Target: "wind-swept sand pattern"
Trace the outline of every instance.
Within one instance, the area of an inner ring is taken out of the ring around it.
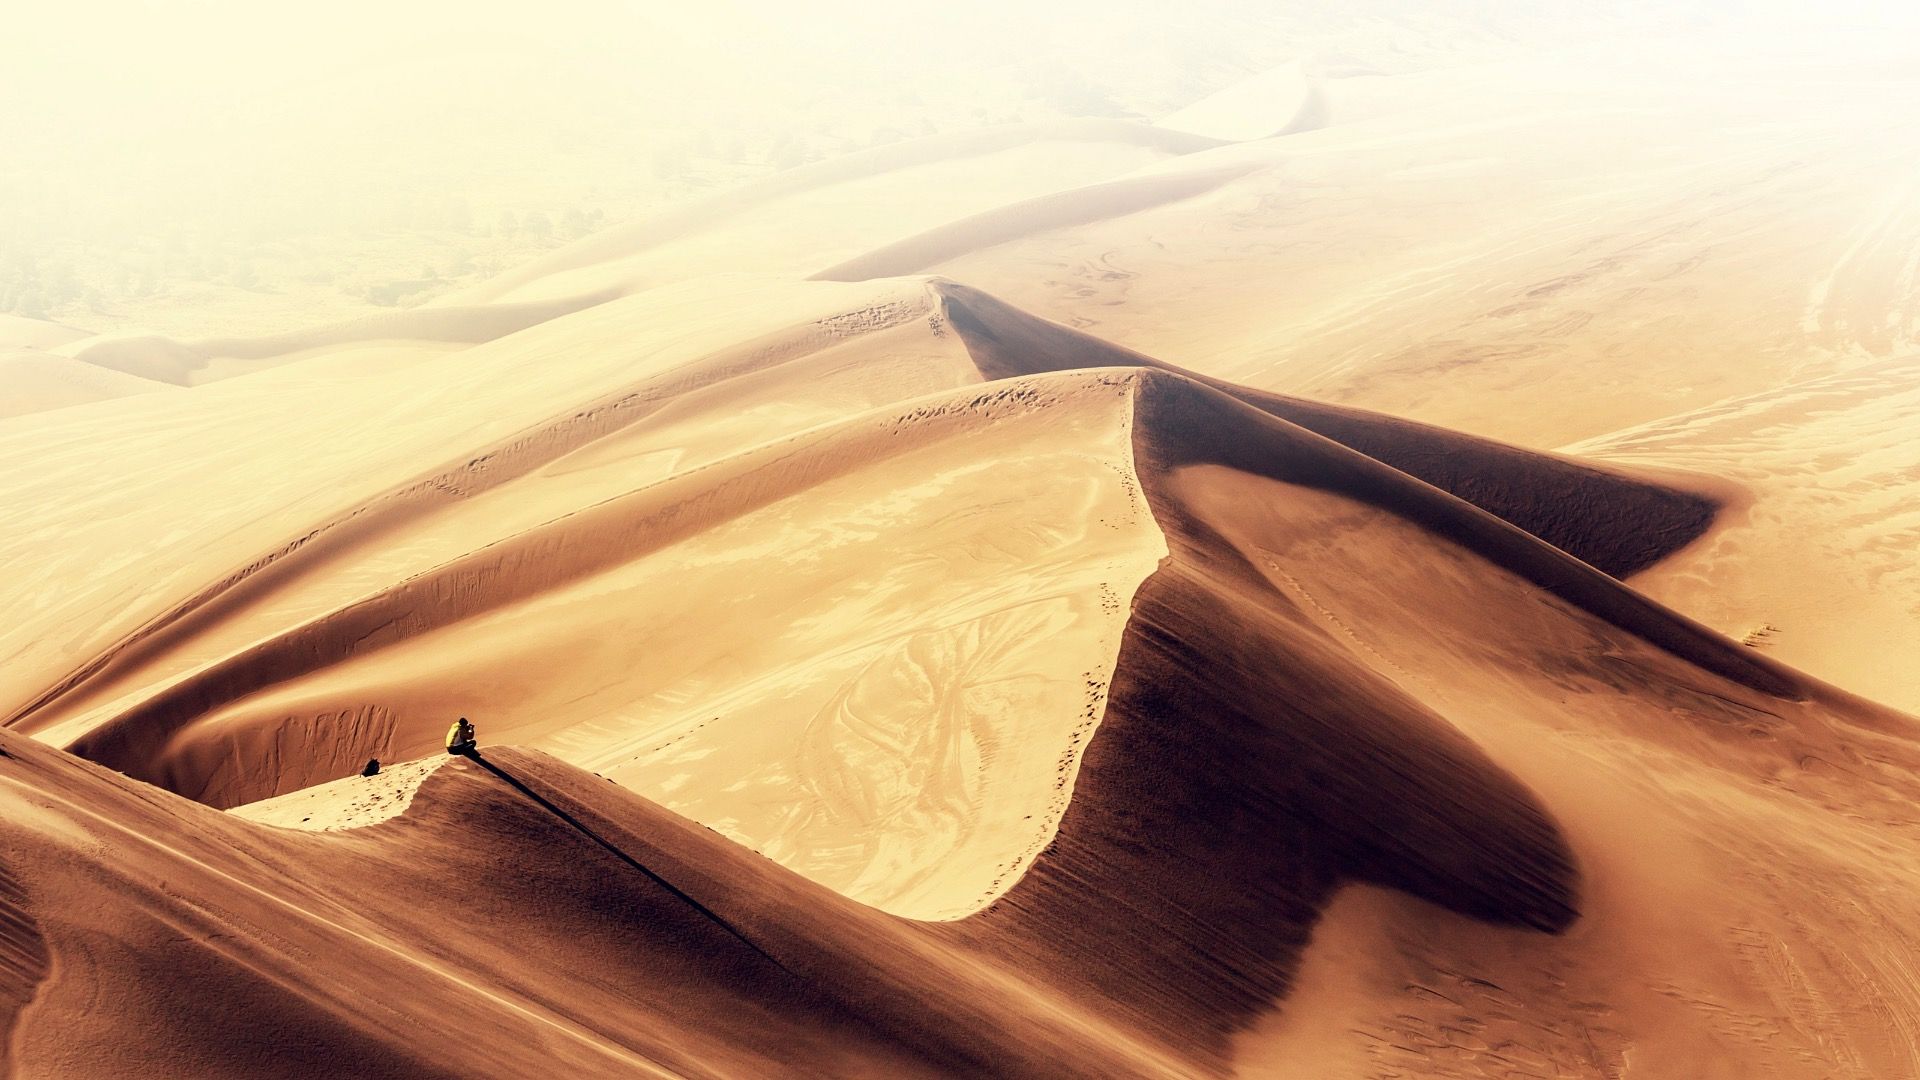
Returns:
[[[1920,545],[1920,445],[1913,436],[1920,413],[1920,359],[1908,357],[1860,368],[1622,431],[1569,448],[1582,456],[1630,464],[1666,465],[1739,485],[1742,505],[1705,539],[1635,579],[1636,586],[1760,650],[1870,697],[1909,710],[1920,708],[1920,669],[1888,657],[1920,629],[1920,569],[1913,557]]]

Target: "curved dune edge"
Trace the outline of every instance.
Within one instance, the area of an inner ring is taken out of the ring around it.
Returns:
[[[1344,444],[1475,505],[1614,576],[1625,577],[1654,564],[1698,538],[1710,528],[1723,500],[1700,493],[1707,481],[1684,489],[1650,482],[1631,473],[1370,412],[1270,393],[1201,375],[1017,309],[991,295],[956,282],[935,278],[931,285],[955,329],[988,379],[1076,368],[1135,366],[1170,372],[1222,392],[1268,413]]]
[[[707,358],[705,363],[675,370],[568,407],[540,423],[422,470],[403,482],[343,507],[160,611],[0,719],[1,726],[34,728],[29,718],[58,699],[138,662],[147,651],[165,648],[174,638],[192,633],[198,620],[273,587],[282,579],[326,561],[330,553],[355,546],[401,525],[486,493],[551,464],[670,406],[676,399],[756,369],[766,368],[897,321],[902,315],[890,307],[877,313],[877,321],[821,320],[781,334],[750,341]]]
[[[1083,787],[1057,840],[1003,900],[978,917],[934,926],[882,915],[824,891],[684,820],[551,760],[504,749],[489,754],[581,821],[726,918],[801,983],[788,985],[682,912],[590,871],[578,843],[496,787],[482,795],[470,764],[443,763],[423,785],[411,809],[380,830],[357,830],[270,853],[257,834],[227,834],[197,861],[229,864],[209,885],[216,894],[236,876],[324,880],[345,856],[356,866],[339,905],[400,904],[474,860],[507,857],[513,868],[488,893],[524,897],[513,955],[554,932],[569,940],[641,932],[654,944],[616,955],[656,958],[693,954],[693,964],[644,973],[677,996],[699,995],[699,1031],[671,1028],[644,1010],[645,1035],[621,1024],[627,1042],[644,1044],[623,1067],[687,1070],[689,1046],[732,1055],[731,1068],[773,1075],[845,1071],[857,1061],[900,1075],[989,1071],[1004,1075],[1172,1076],[1221,1070],[1225,1038],[1280,990],[1322,893],[1349,873],[1373,874],[1368,847],[1396,836],[1416,850],[1458,844],[1448,831],[1463,826],[1493,854],[1522,860],[1545,878],[1440,866],[1406,879],[1424,894],[1474,907],[1489,917],[1556,928],[1572,916],[1564,890],[1568,858],[1524,793],[1480,762],[1464,741],[1419,719],[1391,740],[1436,770],[1433,783],[1464,809],[1483,795],[1491,802],[1462,826],[1394,820],[1404,797],[1389,772],[1349,779],[1389,783],[1380,809],[1344,819],[1274,820],[1307,846],[1243,831],[1230,817],[1188,821],[1180,812],[1198,784],[1217,787],[1214,740],[1265,728],[1268,736],[1245,750],[1248,808],[1269,814],[1277,803],[1265,787],[1275,753],[1296,758],[1304,744],[1269,741],[1282,731],[1315,744],[1309,710],[1274,728],[1229,709],[1183,730],[1183,747],[1140,745],[1141,736],[1177,730],[1159,715],[1128,716]],[[396,963],[348,939],[327,952],[341,964],[289,978],[296,997],[341,978],[369,978]],[[345,1048],[379,1075],[406,1069],[419,1044],[400,1049],[363,1030],[320,1039],[324,1053]],[[255,998],[243,986],[221,1014],[178,1029],[211,1042],[294,1002]],[[427,910],[403,922],[441,954],[436,969],[472,964],[463,918],[437,919]],[[712,994],[779,999],[782,1024],[751,1032],[712,1020]],[[486,1042],[487,1061],[436,1046],[424,1056],[459,1075],[520,1075],[516,1054]],[[1235,871],[1225,879],[1192,874],[1188,847],[1238,835]],[[623,1051],[600,1022],[569,1053],[607,1073]],[[1225,949],[1188,980],[1166,978],[1166,950]],[[151,797],[135,800],[135,813],[186,816],[206,835],[206,811]],[[1336,748],[1333,759],[1308,765],[1293,795],[1327,795],[1321,770],[1355,764]],[[333,915],[308,924],[294,911],[277,936],[295,941],[332,932]],[[1173,692],[1203,676],[1182,663],[1185,681],[1140,676],[1129,695]],[[50,766],[131,792],[131,784],[55,760]],[[283,967],[270,945],[244,956],[247,966]],[[832,1035],[831,1064],[799,1050]],[[777,1039],[784,1050],[778,1067],[751,1055]],[[195,964],[176,964],[176,994],[194,983]],[[1088,875],[1126,877],[1127,892],[1111,893]],[[1226,701],[1244,702],[1246,686],[1214,685]],[[1136,952],[1141,934],[1167,940],[1161,950]],[[541,996],[585,1010],[572,991]],[[597,983],[628,977],[591,964]],[[559,878],[536,867],[557,859],[568,868]],[[45,768],[51,751],[33,748],[30,765]],[[387,911],[378,924],[390,936],[398,914]],[[530,974],[516,966],[511,984],[524,988]],[[70,775],[62,788],[74,793],[88,784]],[[384,949],[421,947],[402,936]],[[208,1049],[172,1047],[188,1060]],[[850,1033],[878,1032],[879,1047]],[[1132,839],[1116,854],[1117,827]],[[527,1022],[512,1016],[503,1037]],[[812,1037],[795,1025],[822,1025]]]
[[[1071,372],[1073,364],[1126,363],[1127,354],[1003,307],[999,338],[982,332],[983,299],[945,305],[943,322],[958,331],[984,374],[1002,381],[904,406],[711,465],[517,534],[283,632],[117,707],[111,719],[71,743],[76,751],[217,806],[244,803],[356,772],[367,757],[411,756],[435,746],[445,717],[358,701],[308,706],[312,713],[278,713],[264,696],[322,672],[391,654],[406,668],[404,648],[616,570],[636,559],[910,447],[966,436],[994,416],[1048,408],[1088,389],[1169,386],[1207,401],[1236,401],[1138,358],[1143,371]],[[407,486],[249,568],[180,609],[180,625],[155,624],[143,639],[69,680],[73,690],[210,612],[225,610],[302,566],[323,566],[329,542],[359,543],[438,504],[460,501],[560,458],[647,414],[651,394],[623,393],[463,462],[445,474]],[[1358,476],[1393,476],[1387,488],[1359,480],[1349,488],[1524,575],[1558,595],[1708,664],[1763,679],[1770,668],[1735,651],[1718,651],[1664,613],[1654,616],[1593,572],[1356,452]],[[1505,454],[1520,463],[1514,487],[1523,492],[1533,473],[1556,469],[1556,460],[1421,428],[1397,444],[1395,422],[1346,413],[1344,431],[1305,404],[1275,398],[1259,409],[1171,425],[1237,429],[1257,417],[1319,445],[1280,412],[1407,459],[1403,442],[1469,472],[1470,453]],[[1117,646],[1085,673],[1090,697],[1085,727],[1069,733],[1060,792],[1032,827],[1040,840],[1015,845],[1025,852],[982,872],[980,894],[907,910],[922,917],[966,914],[1000,894],[1050,834],[1076,773],[1077,752],[1104,705]],[[1291,448],[1239,462],[1228,447],[1198,450],[1199,460],[1230,460],[1236,469],[1302,471],[1272,464],[1300,456]],[[1009,369],[1007,357],[1034,356],[1069,372],[1034,376]],[[749,826],[733,834],[788,859],[795,856]],[[682,812],[726,817],[726,810],[697,804],[677,806]],[[1306,482],[1325,484],[1340,471],[1313,467]],[[1124,581],[1111,602],[1124,607],[1135,597]],[[1128,483],[1158,483],[1129,463]],[[1408,500],[1399,483],[1434,497]],[[506,737],[532,739],[538,729],[519,729]],[[1249,434],[1249,445],[1266,445],[1273,437]],[[600,760],[568,757],[609,773]],[[343,541],[323,539],[344,526]]]
[[[69,351],[74,361],[166,384],[192,386],[196,375],[218,360],[289,361],[319,350],[376,343],[435,343],[469,345],[485,343],[618,298],[618,290],[603,290],[546,301],[509,302],[459,307],[424,307],[372,315],[300,330],[253,337],[206,338],[182,341],[156,336],[119,337],[78,343]]]
[[[421,616],[405,614],[422,610],[441,620],[465,617],[461,610],[447,608],[444,603],[423,605],[403,591],[384,595],[362,613],[341,613],[346,622],[331,618],[311,627],[307,634],[270,647],[254,650],[253,655],[187,683],[84,738],[75,748],[88,755],[140,774],[153,768],[140,764],[173,761],[172,769],[189,763],[172,759],[160,750],[172,729],[205,712],[212,702],[246,694],[248,685],[263,686],[286,677],[288,672],[276,654],[304,665],[329,663],[329,649],[343,644],[355,648],[371,647],[421,632],[421,628],[408,626]],[[1162,461],[1155,467],[1164,469],[1169,453],[1166,433],[1191,430],[1242,431],[1235,445],[1267,448],[1249,452],[1277,457],[1304,458],[1299,468],[1323,483],[1330,476],[1339,477],[1336,462],[1349,461],[1348,469],[1380,475],[1390,492],[1398,485],[1412,505],[1427,502],[1458,506],[1446,497],[1403,478],[1376,463],[1241,406],[1180,378],[1151,372],[1125,376],[1068,376],[1070,382],[1083,382],[1090,378],[1121,378],[1156,411],[1167,407],[1166,402],[1215,402],[1214,408],[1227,407],[1229,412],[1195,425],[1182,417],[1167,419],[1155,415],[1145,435]],[[1518,913],[1504,916],[1545,926],[1559,925],[1571,910],[1571,901],[1540,899],[1517,905]],[[1473,910],[1497,914],[1506,911],[1501,902],[1487,898],[1520,885],[1468,889],[1462,896],[1486,892],[1477,899],[1452,898]],[[927,438],[941,422],[940,412],[917,409],[914,432]],[[548,573],[567,573],[568,560],[548,543],[542,565]],[[1457,879],[1468,875],[1460,867],[1443,871],[1419,871],[1407,880],[1417,882],[1435,878]],[[1469,530],[1482,519],[1462,505],[1448,523]],[[447,597],[472,594],[464,590],[445,590],[425,581],[415,588]],[[1346,761],[1328,773],[1366,775],[1359,761]],[[1509,546],[1521,550],[1542,545],[1509,530]],[[1245,690],[1229,694],[1228,700],[1258,700],[1277,696]],[[162,771],[154,776],[177,787],[187,777]],[[1151,504],[1158,481],[1144,477],[1140,478]],[[580,549],[584,553],[607,549],[605,545],[589,544]],[[544,583],[522,581],[519,588],[540,588]],[[658,516],[659,510],[643,511],[643,521]],[[1444,728],[1428,715],[1419,723]],[[1156,506],[1156,517],[1178,511]],[[1129,677],[1123,662],[1115,678]],[[1148,580],[1157,581],[1168,573],[1164,568]],[[1063,763],[1062,770],[1073,773],[1073,761]],[[1206,665],[1198,661],[1187,666],[1202,670]],[[781,456],[792,456],[792,449],[782,447]],[[1606,581],[1590,570],[1584,571],[1598,581]],[[746,468],[740,475],[753,476],[755,471]],[[1259,424],[1271,426],[1264,436]],[[1541,861],[1520,860],[1524,866]],[[1457,788],[1462,781],[1454,780],[1449,785]],[[234,686],[231,679],[247,680]],[[1140,600],[1135,597],[1136,619]],[[646,502],[658,502],[656,494]],[[615,512],[610,506],[602,514]],[[1395,507],[1405,513],[1406,505]],[[1257,426],[1247,431],[1248,422]]]

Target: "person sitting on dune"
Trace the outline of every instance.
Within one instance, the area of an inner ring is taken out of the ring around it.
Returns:
[[[446,742],[447,753],[455,755],[472,755],[476,744],[476,728],[464,715],[449,729]]]

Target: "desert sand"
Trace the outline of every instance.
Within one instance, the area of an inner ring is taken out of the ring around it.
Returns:
[[[1919,82],[1900,42],[1872,38],[1841,52],[1680,36],[1629,53],[1582,42],[1432,63],[1315,52],[1251,74],[1157,117],[1025,122],[902,140],[782,171],[610,227],[424,304],[245,333],[106,332],[9,317],[0,330],[0,878],[0,1076],[39,1077],[835,1076],[1920,1078],[1920,726],[1920,569]],[[442,751],[454,716],[480,725],[480,757]]]

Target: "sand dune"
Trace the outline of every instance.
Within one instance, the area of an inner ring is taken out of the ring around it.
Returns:
[[[1024,194],[1066,186],[1068,177],[1099,176],[1158,159],[1219,145],[1217,138],[1122,121],[1087,120],[1045,125],[1017,125],[905,141],[786,171],[681,209],[590,237],[500,276],[458,298],[462,302],[493,301],[546,279],[574,280],[570,272],[600,266],[602,275],[656,249],[683,242],[656,261],[683,276],[702,245],[727,244],[730,270],[770,270],[769,255],[805,258],[831,246],[857,251],[861,238],[891,237],[964,214],[963,206],[996,206]],[[902,201],[897,190],[911,186],[915,197]]]
[[[1286,135],[1320,126],[1327,121],[1328,101],[1308,65],[1296,60],[1242,81],[1159,119],[1156,126],[1234,142]]]
[[[1026,314],[983,292],[950,282],[939,282],[934,288],[946,303],[945,313],[984,374],[993,379],[1072,368],[1141,366],[1175,373],[1226,393],[1262,411],[1339,442],[1454,495],[1618,577],[1643,569],[1694,541],[1708,529],[1719,508],[1715,499],[1696,490],[1674,488],[1670,471],[1662,484],[1631,474],[1372,413],[1263,392],[1197,374]]]
[[[1021,125],[901,142],[805,167],[579,241],[464,294],[354,322],[247,338],[115,337],[0,323],[0,565],[0,1073],[25,1077],[263,1076],[1920,1077],[1916,726],[1920,681],[1897,660],[1920,610],[1915,551],[1914,80],[1896,65],[1737,61],[1675,45],[1379,75],[1358,61],[1279,68],[1164,120]],[[478,720],[484,759],[440,753],[448,721]]]
[[[1790,886],[1758,870],[1767,850],[1728,831],[1728,804],[1797,821],[1798,864],[1829,867],[1790,887],[1817,893],[1858,879],[1876,833],[1820,805],[1833,788],[1886,792],[1872,813],[1893,814],[1912,782],[1857,771],[1860,748],[1885,755],[1905,722],[1830,692],[1696,627],[1498,519],[1359,453],[1172,372],[1108,370],[1006,380],[914,405],[915,423],[856,422],[854,433],[922,465],[944,441],[1031,447],[1040,435],[1085,445],[1071,417],[1125,434],[1121,499],[1096,521],[1136,504],[1149,546],[1132,596],[1107,594],[1110,672],[1089,671],[1058,704],[1026,698],[1039,730],[974,697],[960,768],[978,812],[1054,807],[1024,841],[983,825],[968,864],[981,895],[935,924],[880,912],[623,792],[623,787],[514,751],[495,754],[512,775],[740,931],[744,944],[468,763],[402,773],[406,809],[389,816],[390,781],[343,781],[316,806],[324,832],[285,833],[229,818],[6,736],[11,798],[53,798],[8,833],[37,941],[64,957],[88,924],[122,927],[88,962],[121,971],[127,948],[168,956],[114,1002],[191,1001],[198,981],[255,971],[220,1007],[176,1017],[160,1060],[209,1076],[255,1067],[336,1067],[346,1054],[369,1074],[517,1075],[527,1053],[599,1072],[996,1072],[1013,1075],[1186,1075],[1279,1066],[1293,1047],[1259,1019],[1344,1008],[1360,1023],[1422,1023],[1384,988],[1327,987],[1314,961],[1323,911],[1345,928],[1359,896],[1422,898],[1364,905],[1378,943],[1450,917],[1487,928],[1432,936],[1418,958],[1473,973],[1543,954],[1564,987],[1527,1000],[1535,1025],[1588,1024],[1585,1001],[1603,999],[1636,1034],[1662,1009],[1661,1033],[1635,1044],[1650,1067],[1684,1071],[1708,1061],[1769,1061],[1777,1043],[1732,1040],[1715,1023],[1736,1006],[1794,1018],[1807,1059],[1898,1069],[1900,1028],[1755,998],[1741,974],[1749,935],[1786,955],[1827,956],[1840,942],[1815,925],[1749,924]],[[1730,868],[1714,904],[1649,908],[1577,785],[1648,770],[1630,788],[1677,782],[1700,796],[1643,810],[1660,842]],[[770,467],[832,483],[820,447],[867,470],[875,454],[838,426],[688,474],[706,488],[691,505],[724,517],[728,501],[787,490]],[[91,971],[57,964],[15,1041],[24,1065],[45,1069],[65,1047],[105,1043],[79,1020]],[[571,551],[606,561],[632,554],[585,522],[494,583],[566,573]],[[307,665],[393,623],[370,609],[308,624],[308,643],[266,648]],[[38,898],[83,895],[69,847],[83,834],[121,854],[109,899],[62,906]],[[158,881],[201,897],[184,936],[126,931],[162,904]],[[1619,933],[1680,910],[1692,953],[1620,949]],[[945,502],[998,526],[1032,517],[1003,492],[950,489]],[[459,615],[462,591],[417,579],[373,601]],[[1572,1069],[1618,1060],[1618,1045],[1532,1041],[1526,1052]],[[712,538],[722,527],[613,501],[590,512],[611,523],[628,516]],[[768,798],[749,785],[703,783],[711,825]],[[162,710],[82,742],[126,767],[137,730],[166,720]],[[448,921],[430,898],[475,875],[492,882],[481,905]],[[382,1024],[347,1003],[396,978],[414,990]],[[391,1035],[450,1009],[475,1017],[457,1042]],[[1833,971],[1808,969],[1796,983],[1814,1002],[1843,991]],[[881,770],[838,743],[828,758],[869,782]],[[895,677],[852,700],[885,710],[908,684]],[[780,725],[770,714],[729,741],[763,743]],[[900,838],[921,823],[868,815],[869,828]],[[270,1047],[244,1040],[240,1022],[283,1032]],[[468,932],[472,924],[513,927],[511,944]],[[317,949],[344,958],[316,969],[291,958]],[[671,496],[671,482],[635,493],[642,503]],[[901,486],[875,481],[869,495],[897,501]],[[1670,985],[1691,1012],[1642,988]],[[441,665],[472,646],[438,642]],[[356,785],[388,785],[355,809]],[[869,740],[885,715],[856,713]],[[431,610],[407,599],[408,588],[439,597]],[[100,1076],[134,1069],[101,1055]],[[1471,1015],[1498,1005],[1450,997]],[[280,746],[279,765],[316,748]]]
[[[181,342],[161,337],[141,336],[92,339],[69,349],[75,360],[106,369],[185,386],[248,372],[353,346],[417,343],[480,344],[610,300],[617,294],[600,292],[543,302],[499,304],[467,307],[425,307],[365,317],[332,325],[253,338],[208,338]]]
[[[1165,547],[1134,503],[1126,382],[1099,372],[1030,378],[1046,371],[1157,365],[952,284],[860,286],[864,303],[586,398],[560,397],[564,410],[493,445],[464,446],[447,470],[410,477],[210,571],[201,589],[114,600],[130,630],[56,676],[11,721],[129,773],[221,807],[249,802],[354,772],[369,757],[417,756],[437,744],[450,711],[494,717],[499,738],[540,746],[660,799],[859,899],[928,918],[973,910],[1031,855],[1065,802],[1049,795],[1056,761],[1071,766],[1078,729],[1058,727],[1102,705],[1123,610]],[[1711,505],[1620,475],[1411,424],[1228,388],[1260,409],[1358,447],[1622,573],[1687,542],[1711,519]],[[695,608],[687,597],[726,594],[725,581],[772,559],[787,567],[749,596]],[[796,389],[842,408],[905,396],[851,422],[794,412]],[[526,652],[528,635],[546,642],[541,679],[502,678],[501,656]],[[970,757],[1000,743],[1051,748],[1008,753],[991,784],[971,774]],[[1020,648],[1037,633],[1052,636],[1044,659]],[[921,596],[912,610],[889,614],[890,597]]]
[[[1244,166],[1212,170],[1188,170],[1171,175],[1130,178],[1043,196],[944,225],[818,272],[814,279],[832,281],[860,281],[914,274],[975,251],[1056,229],[1103,221],[1203,195],[1245,174]]]
[[[667,213],[587,237],[472,288],[423,306],[264,336],[187,339],[131,334],[80,340],[65,351],[90,364],[182,386],[214,381],[353,347],[482,343],[632,293],[714,273],[802,275],[817,268],[824,253],[840,251],[847,255],[981,209],[1218,145],[1220,140],[1130,122],[1091,120],[1023,125],[910,140],[788,171]],[[1137,206],[1139,197],[1120,196],[1120,206]]]

